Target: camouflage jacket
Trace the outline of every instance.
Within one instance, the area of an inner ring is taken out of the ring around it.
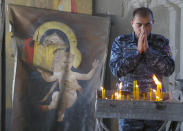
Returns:
[[[119,78],[119,79],[123,84],[123,90],[128,91],[132,91],[133,87],[133,81],[136,80],[140,88],[140,91],[147,92],[151,88],[156,88],[156,86],[152,78],[153,74],[155,74],[161,82],[163,76],[170,76],[174,71],[175,65],[169,45],[169,40],[164,37],[163,36],[151,33],[147,40],[148,40],[149,47],[147,51],[140,54],[138,53],[137,46],[138,41],[135,37],[134,32],[132,34],[122,35],[117,37],[114,41],[112,47],[110,59],[110,68],[113,75]]]

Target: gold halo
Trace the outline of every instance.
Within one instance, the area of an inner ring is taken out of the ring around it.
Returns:
[[[70,53],[74,55],[74,60],[73,64],[74,68],[77,68],[80,64],[82,59],[81,54],[77,47],[77,39],[75,34],[71,28],[65,24],[60,22],[54,21],[48,21],[50,22],[46,22],[39,26],[34,33],[33,38],[33,40],[38,41],[36,42],[40,43],[40,40],[45,32],[48,30],[52,29],[56,29],[61,31],[66,34],[67,37],[69,41],[70,45]]]

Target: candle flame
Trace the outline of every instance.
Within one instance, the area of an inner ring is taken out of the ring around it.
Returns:
[[[119,93],[115,92],[115,96],[119,95],[117,94]]]
[[[105,87],[101,86],[101,90],[105,89],[103,88]]]
[[[156,85],[161,84],[161,83],[153,73],[153,80],[154,80]]]
[[[153,92],[156,92],[155,88],[154,90],[153,88]]]
[[[137,89],[139,87],[137,83],[136,85]]]
[[[134,87],[138,87],[137,88],[139,87],[137,83],[137,80],[135,80],[134,83]]]
[[[119,87],[120,91],[122,88],[122,82],[120,82]]]

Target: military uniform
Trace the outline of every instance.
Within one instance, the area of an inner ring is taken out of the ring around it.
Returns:
[[[161,35],[151,33],[148,37],[147,39],[149,47],[146,52],[144,52],[140,54],[137,49],[138,40],[136,39],[134,31],[133,33],[119,36],[114,40],[112,47],[110,61],[110,68],[113,75],[119,78],[119,82],[123,82],[123,91],[127,91],[129,92],[133,91],[133,81],[136,80],[139,86],[140,92],[149,92],[151,87],[156,89],[156,86],[152,78],[153,74],[155,74],[161,82],[163,76],[170,76],[174,71],[175,65],[173,57],[172,59],[172,54],[169,46],[169,42],[166,38]],[[162,125],[162,121],[153,121],[127,120],[122,119],[118,121],[120,125],[123,130],[144,130],[144,128],[149,127],[150,130],[157,130],[158,125]],[[165,89],[163,86],[163,91],[165,91]],[[149,124],[149,123],[153,123],[154,124]]]
[[[110,68],[113,75],[119,78],[119,81],[122,81],[124,86],[123,90],[128,91],[132,91],[133,89],[133,80],[137,80],[139,86],[141,91],[149,92],[150,88],[155,88],[154,82],[152,78],[153,74],[155,74],[161,82],[163,76],[170,76],[174,71],[175,65],[171,52],[168,39],[160,35],[154,34],[151,33],[147,40],[148,40],[149,49],[141,54],[140,55],[137,49],[137,45],[138,41],[135,37],[134,33],[131,34],[118,36],[114,41],[112,47],[110,61]]]

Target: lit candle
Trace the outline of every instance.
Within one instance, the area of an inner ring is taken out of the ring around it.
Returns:
[[[121,96],[122,98],[122,82],[120,82],[119,87],[119,93],[118,94],[120,95],[119,98],[122,99]]]
[[[118,100],[122,100],[122,96],[119,92],[118,95]]]
[[[136,100],[139,100],[139,88],[137,84],[137,80],[136,82]]]
[[[114,99],[114,95],[112,93],[111,99],[113,100]]]
[[[157,84],[157,94],[156,95],[158,96],[158,100],[161,100],[163,96],[162,95],[162,85],[160,81],[159,81],[155,75],[153,75],[153,81],[154,79],[156,86]]]
[[[137,98],[135,99],[139,100],[139,88],[137,84],[136,91],[136,96]]]
[[[119,95],[122,96],[122,90],[119,90]],[[120,96],[120,98],[121,98],[121,97]]]
[[[136,81],[134,81],[133,86],[134,84],[133,93],[133,98],[135,101],[136,97]]]
[[[158,101],[159,101],[161,97],[160,88],[159,83],[157,86],[157,97]]]
[[[156,101],[159,101],[159,97],[157,95],[156,97]]]
[[[119,99],[118,98],[118,94],[119,93],[115,92],[115,100]]]
[[[105,91],[104,87],[101,86],[102,92],[102,99],[105,99]]]

